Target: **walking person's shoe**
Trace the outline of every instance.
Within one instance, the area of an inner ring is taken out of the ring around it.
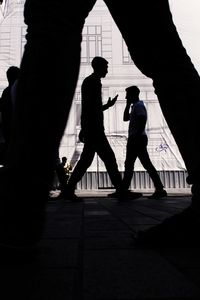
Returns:
[[[142,193],[138,192],[131,191],[129,190],[119,189],[114,192],[107,195],[107,197],[111,198],[115,198],[119,200],[117,201],[124,202],[140,198],[141,196],[142,198]]]
[[[60,199],[70,201],[75,203],[80,202],[84,201],[83,200],[83,198],[76,195],[74,190],[71,189],[66,185],[64,189],[61,192],[57,198]]]
[[[166,190],[162,189],[160,190],[156,189],[154,193],[152,195],[148,196],[148,199],[160,199],[164,197],[167,197],[167,193]]]

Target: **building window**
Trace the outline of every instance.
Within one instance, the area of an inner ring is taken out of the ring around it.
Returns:
[[[2,25],[0,33],[1,38],[0,41],[0,61],[8,61],[9,58],[10,60],[10,28],[8,27],[3,27]]]
[[[82,43],[81,62],[83,64],[90,64],[93,57],[98,56],[102,56],[102,30],[101,26],[84,26],[83,32],[82,35]]]
[[[24,51],[24,47],[26,43],[26,36],[27,30],[26,32],[27,27],[25,26],[24,25],[21,29],[21,56],[22,56]]]
[[[76,123],[75,121],[76,127],[76,129],[80,129],[81,123],[81,92],[79,91],[78,90],[75,94],[74,101],[75,99],[75,117]]]
[[[122,58],[123,64],[133,64],[133,62],[130,55],[128,51],[128,49],[124,40],[122,40]]]

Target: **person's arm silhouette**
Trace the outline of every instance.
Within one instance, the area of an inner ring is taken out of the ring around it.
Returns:
[[[124,109],[123,121],[125,121],[125,122],[130,120],[130,107],[132,103],[132,102],[127,100],[125,110]]]
[[[109,97],[107,103],[102,106],[103,111],[114,105],[116,102],[118,97],[118,93],[114,98],[111,99],[111,97]]]

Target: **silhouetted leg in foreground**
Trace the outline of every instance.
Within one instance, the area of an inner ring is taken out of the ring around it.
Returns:
[[[1,242],[26,245],[28,235],[31,243],[35,243],[40,237],[44,221],[44,209],[48,195],[48,191],[55,167],[55,155],[64,131],[76,86],[79,70],[81,34],[85,19],[96,1],[87,0],[67,1],[59,0],[55,1],[45,0],[27,0],[25,10],[25,20],[28,26],[27,44],[21,66],[16,107],[15,120],[13,126],[12,139],[7,159],[6,169],[1,170],[1,189],[2,213],[5,217],[1,219]],[[179,38],[173,23],[167,0],[143,1],[145,0],[135,1],[130,0],[123,3],[115,0],[104,0],[107,5],[127,44],[132,58],[138,68],[147,76],[153,79],[153,83],[164,115],[173,134],[187,168],[193,194],[191,207],[182,213],[181,217],[181,224],[190,231],[190,239],[195,230],[199,233],[199,223],[200,199],[198,134],[199,136],[199,113],[196,106],[200,98],[200,78],[185,50]],[[154,242],[161,237],[163,242],[173,236],[177,240],[182,236],[174,231],[182,226],[171,226],[169,221],[167,230],[155,232]],[[22,192],[19,186],[22,178],[26,189]],[[190,223],[191,215],[199,216]],[[43,159],[48,153],[48,158],[45,165]],[[187,232],[184,237],[188,238]],[[31,164],[32,173],[29,168]]]
[[[163,245],[183,243],[187,240],[187,245],[196,241],[196,237],[199,233],[200,223],[200,183],[199,166],[198,141],[197,137],[199,133],[198,112],[195,105],[199,102],[200,96],[200,78],[184,48],[173,23],[167,0],[161,1],[129,1],[123,6],[118,2],[106,0],[106,2],[114,19],[120,30],[128,46],[132,58],[138,68],[147,76],[153,79],[153,84],[163,113],[184,160],[189,174],[188,179],[188,183],[192,184],[192,202],[190,207],[178,215],[165,221],[161,226],[157,226],[138,236],[138,242]],[[140,22],[142,16],[143,21],[141,26],[137,26]],[[188,105],[192,98],[192,105]],[[133,2],[133,9],[130,8]]]
[[[0,224],[0,239],[1,245],[24,247],[35,244],[40,240],[45,221],[45,208],[48,198],[56,163],[56,154],[65,128],[79,73],[81,34],[85,19],[92,6],[91,1],[70,1],[66,2],[62,0],[54,1],[27,0],[25,6],[25,21],[28,26],[27,42],[20,68],[16,105],[11,141],[5,167],[0,170],[0,197],[1,201]]]

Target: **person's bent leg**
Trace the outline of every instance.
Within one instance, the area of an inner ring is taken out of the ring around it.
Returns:
[[[147,1],[145,0],[127,1],[121,5],[120,1],[110,0],[104,0],[121,32],[133,60],[137,67],[147,76],[153,79],[153,84],[164,115],[171,131],[175,139],[184,161],[189,174],[190,183],[194,183],[197,179],[199,182],[199,171],[195,172],[200,167],[198,145],[199,125],[198,123],[199,113],[197,107],[200,97],[200,78],[184,48],[173,21],[167,0],[159,1],[161,0]]]
[[[95,150],[92,144],[93,143],[85,143],[80,158],[77,163],[68,181],[67,188],[68,192],[70,193],[74,193],[77,183],[79,182],[86,172],[87,170],[90,166],[94,158],[95,152]]]
[[[158,172],[152,163],[150,159],[149,154],[147,150],[147,146],[148,140],[147,136],[143,136],[141,141],[141,145],[139,150],[138,153],[138,157],[145,170],[147,171],[150,177],[153,182],[155,189],[154,193],[147,198],[152,199],[159,199],[167,196],[167,193],[165,189],[164,191],[164,186],[162,182]]]
[[[124,166],[123,186],[123,188],[126,190],[128,190],[131,183],[132,178],[133,176],[135,160],[136,160],[138,151],[137,150],[137,146],[131,138],[128,138],[126,149],[126,156]]]
[[[137,241],[145,244],[158,245],[188,245],[197,242],[197,235],[199,235],[200,197],[200,179],[199,170],[200,162],[198,146],[199,124],[199,112],[197,108],[197,104],[200,99],[200,77],[185,49],[174,25],[169,7],[168,0],[157,0],[151,1],[143,0],[127,1],[121,5],[121,2],[113,0],[104,0],[108,7],[127,45],[131,56],[134,62],[141,72],[152,79],[159,102],[165,118],[177,144],[184,161],[189,174],[188,181],[192,185],[192,205],[187,209],[171,218],[167,219],[159,225],[155,226],[138,236]]]
[[[12,228],[23,236],[25,242],[29,234],[30,238],[35,232],[41,215],[48,198],[48,194],[55,166],[56,154],[65,128],[75,89],[79,72],[81,33],[85,19],[94,4],[95,0],[84,1],[80,0],[67,2],[62,0],[27,0],[25,4],[25,22],[28,26],[27,33],[27,41],[21,64],[17,92],[16,107],[14,112],[11,141],[5,165],[0,174],[1,180],[1,200],[4,204],[3,210],[5,225],[1,227],[6,235],[11,237]],[[15,234],[17,241],[20,235]]]
[[[147,136],[143,136],[141,139],[141,144],[138,153],[138,157],[141,163],[148,173],[152,180],[156,189],[159,190],[163,189],[163,184],[159,176],[157,171],[151,161],[147,150],[148,139]]]
[[[41,173],[49,174],[49,170],[54,169],[55,163],[55,155],[59,146],[67,121],[79,73],[81,34],[85,19],[92,6],[90,1],[86,1],[86,5],[81,1],[70,1],[70,4],[60,0],[56,1],[48,0],[27,0],[25,6],[25,21],[28,27],[27,36],[27,41],[20,68],[20,74],[17,91],[16,108],[12,134],[12,139],[6,165],[10,167],[23,167],[31,164],[33,170],[39,166]]]
[[[104,133],[98,135],[98,139],[99,140],[95,141],[96,148],[97,153],[101,159],[104,163],[107,170],[109,176],[113,185],[116,189],[116,190],[120,190],[121,189],[122,181],[121,175],[119,171],[115,156],[115,155]]]

